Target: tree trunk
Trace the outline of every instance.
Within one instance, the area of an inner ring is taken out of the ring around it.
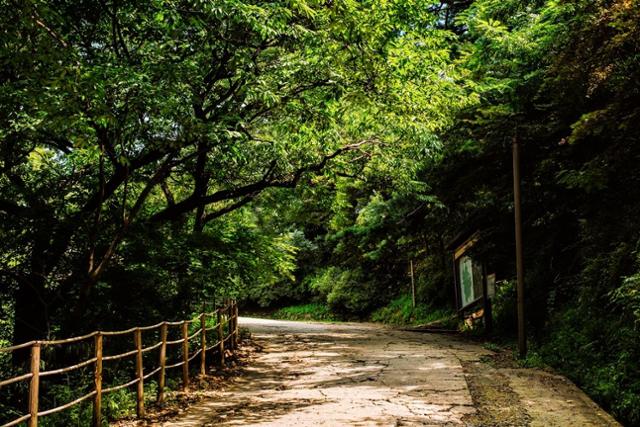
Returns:
[[[15,318],[14,322],[13,343],[18,344],[33,340],[46,338],[48,334],[48,308],[44,302],[46,298],[44,295],[44,278],[40,277],[36,277],[32,276],[20,282],[15,299],[14,314]],[[17,359],[24,360],[22,356],[28,358],[29,349],[27,348],[24,353],[26,353]],[[21,352],[17,351],[13,355],[16,356]]]
[[[207,192],[209,178],[206,172],[207,156],[207,145],[201,141],[198,145],[198,153],[194,175],[195,184],[194,193],[195,196],[200,198],[205,196]],[[205,213],[205,204],[201,204],[196,207],[193,232],[196,234],[202,233],[205,223],[204,219]]]
[[[47,337],[49,330],[47,297],[45,286],[46,281],[45,258],[45,243],[40,237],[34,244],[31,259],[31,270],[30,274],[18,277],[18,289],[15,297],[13,343],[18,344]],[[29,359],[29,347],[21,351],[13,352],[13,360],[16,365],[24,363]]]
[[[45,221],[33,230],[34,239],[30,257],[31,263],[23,269],[29,270],[17,276],[18,287],[15,297],[13,343],[18,344],[39,339],[48,338],[49,332],[49,317],[52,310],[52,293],[47,290],[46,286],[48,277],[61,260],[71,240],[74,223],[63,223],[55,226]],[[28,352],[14,352],[14,361],[18,362],[29,357]]]

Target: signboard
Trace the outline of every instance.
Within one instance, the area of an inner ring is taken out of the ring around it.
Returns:
[[[478,240],[478,235],[475,233],[465,241],[454,249],[454,265],[456,292],[458,308],[462,309],[472,304],[482,298],[483,294],[483,275],[482,264],[475,260],[468,254],[469,250]]]
[[[465,255],[460,257],[456,262],[457,268],[457,273],[459,280],[459,291],[461,308],[466,307],[482,297],[483,293],[482,284],[482,267],[480,263]]]
[[[474,258],[473,254],[470,250],[479,240],[479,232],[469,235],[460,234],[448,245],[448,249],[453,250],[456,302],[458,309],[461,313],[472,313],[467,318],[473,324],[475,320],[482,317],[486,332],[490,333],[492,327],[491,300],[495,294],[495,274],[487,274],[483,263]]]

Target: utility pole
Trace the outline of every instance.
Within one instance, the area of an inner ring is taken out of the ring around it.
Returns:
[[[521,203],[520,172],[520,160],[519,145],[516,137],[514,137],[512,143],[513,171],[514,210],[515,228],[516,258],[517,280],[517,310],[518,332],[518,345],[519,355],[522,359],[526,356],[527,348],[525,330],[524,307],[524,275],[523,254],[522,231]]]
[[[414,274],[413,262],[414,261],[410,260],[410,275],[411,279],[412,299],[412,307],[415,308],[416,306],[416,291],[415,287]]]

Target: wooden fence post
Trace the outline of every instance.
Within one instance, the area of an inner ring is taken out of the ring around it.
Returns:
[[[204,377],[206,374],[206,314],[203,312],[201,315],[201,346],[200,375]]]
[[[218,337],[219,345],[218,343],[219,357],[219,368],[223,368],[225,363],[224,346],[224,337],[222,321],[223,321],[222,309],[217,309],[217,317],[218,327],[217,331],[218,333]]]
[[[40,342],[35,342],[31,348],[31,362],[30,367],[32,376],[30,380],[29,395],[29,410],[30,416],[28,424],[29,427],[37,427],[38,419],[38,409],[39,387],[40,356],[41,345]]]
[[[166,359],[166,351],[167,341],[168,327],[167,322],[163,322],[160,330],[161,340],[162,343],[160,348],[159,357],[159,362],[160,368],[158,382],[158,387],[157,402],[161,405],[164,401],[165,373]]]
[[[232,352],[233,352],[233,337],[231,336],[233,327],[232,306],[232,301],[233,300],[229,299],[228,304],[226,308],[227,326],[227,331],[229,338],[230,336],[229,343],[229,347]]]
[[[138,418],[145,416],[144,401],[144,380],[143,365],[142,342],[142,332],[140,328],[137,328],[134,333],[134,339],[136,347],[137,352],[136,357],[136,372],[138,380],[137,385],[137,400],[136,413]]]
[[[93,427],[101,427],[101,415],[102,393],[102,381],[103,369],[102,365],[103,351],[103,336],[99,331],[95,337],[95,359],[96,357],[94,373],[95,395],[93,405]]]
[[[188,321],[184,320],[182,326],[183,343],[182,348],[183,357],[182,376],[183,388],[187,389],[189,385],[189,352],[188,329]]]
[[[58,374],[94,363],[94,391],[88,395],[67,404],[40,413],[49,414],[68,408],[88,398],[93,397],[92,426],[101,427],[102,423],[103,367],[104,356],[103,351],[104,335],[121,335],[131,331],[119,332],[94,332],[85,336],[47,342],[37,341],[3,349],[7,351],[31,345],[30,350],[30,373],[4,381],[4,385],[20,380],[29,378],[28,413],[19,419],[23,422],[27,421],[27,427],[37,427],[39,415],[39,386],[42,345],[64,344],[94,336],[94,359],[80,364],[42,373],[42,375]],[[160,326],[161,342],[151,348],[160,347],[158,373],[159,371],[157,402],[163,404],[166,375],[166,355],[169,323],[165,321],[157,325],[142,328],[137,326],[134,330],[135,351],[121,355],[107,357],[108,360],[136,353],[136,359],[137,403],[136,408],[137,418],[145,417],[144,390],[144,367],[143,352],[151,349],[143,349],[142,330],[155,329]],[[229,346],[232,351],[238,346],[238,306],[236,300],[226,299],[226,306],[216,309],[218,343],[220,368],[225,368],[225,321],[227,331],[226,338],[230,340]],[[183,384],[184,388],[189,388],[189,320],[184,320],[182,324]],[[207,328],[207,313],[203,312],[200,316],[201,330],[201,353],[200,374],[206,376]],[[18,419],[9,424],[16,424]]]
[[[230,324],[229,333],[231,336],[230,343],[231,341],[231,347],[234,351],[237,347],[237,344],[235,332],[237,322],[235,314],[235,300],[231,300],[230,305]]]
[[[233,325],[233,318],[232,314],[233,310],[232,302],[231,298],[228,303],[227,311],[228,327],[229,344],[229,348],[232,352],[234,348],[233,336],[232,334],[234,326]]]
[[[239,311],[237,301],[234,301],[234,333],[235,335],[234,340],[236,350],[238,348],[239,338]]]

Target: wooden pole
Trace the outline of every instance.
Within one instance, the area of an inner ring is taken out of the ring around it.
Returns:
[[[31,346],[31,360],[30,367],[32,376],[30,380],[29,395],[29,410],[30,416],[28,424],[28,427],[37,427],[38,421],[38,409],[39,387],[40,356],[41,346],[38,341]]]
[[[138,380],[137,385],[137,400],[136,413],[138,418],[145,416],[144,401],[144,381],[143,364],[142,341],[142,333],[141,329],[137,328],[134,332],[134,339],[136,347],[137,352],[136,357],[136,372]]]
[[[488,295],[488,288],[486,268],[484,263],[482,263],[482,288],[483,292],[482,296],[483,310],[483,318],[486,335],[490,335],[492,331],[492,317],[491,302]]]
[[[158,404],[162,404],[164,401],[165,373],[166,359],[166,350],[167,342],[168,326],[166,322],[163,322],[160,330],[161,340],[162,343],[160,348],[159,357],[159,362],[160,368],[158,380],[158,389],[157,400]]]
[[[455,256],[453,254],[453,261],[452,265],[453,269],[452,276],[454,279],[454,306],[458,311],[462,306],[461,300],[461,296],[459,291],[460,283],[459,271]],[[462,313],[458,312],[458,316],[462,319],[463,317]]]
[[[413,261],[411,259],[410,262],[410,275],[411,279],[412,299],[412,307],[415,308],[416,306],[416,293],[414,277]]]
[[[235,335],[234,340],[236,350],[238,348],[239,338],[239,311],[237,301],[234,301],[234,333]]]
[[[222,322],[223,318],[222,314],[221,309],[217,309],[217,316],[218,328],[217,330],[218,334],[218,338],[219,344],[218,342],[219,356],[219,368],[223,368],[225,363],[224,346],[224,336]]]
[[[231,336],[230,341],[232,350],[235,350],[237,347],[235,331],[236,333],[236,311],[235,300],[232,299],[230,302],[230,324],[229,333]]]
[[[228,314],[229,324],[228,329],[228,333],[230,337],[230,348],[232,352],[235,350],[234,338],[233,334],[235,329],[234,308],[232,299],[229,300]]]
[[[515,230],[516,252],[517,284],[517,309],[518,331],[518,344],[519,354],[522,359],[526,356],[527,350],[525,331],[524,306],[524,276],[523,253],[522,230],[521,201],[520,155],[518,140],[514,137],[512,146],[513,166],[514,209]]]
[[[206,374],[206,314],[203,312],[200,317],[201,317],[201,347],[200,368],[200,375],[204,377]]]
[[[93,405],[93,427],[101,427],[101,415],[102,393],[102,381],[103,369],[102,365],[103,349],[103,337],[99,331],[95,338],[95,358],[96,358],[94,374],[95,394]]]
[[[188,322],[183,320],[182,329],[183,340],[182,351],[183,357],[182,374],[182,378],[183,388],[187,389],[189,385],[189,352],[188,329]]]
[[[231,328],[230,305],[230,304],[228,297],[225,301],[225,305],[223,309],[223,318],[225,321],[225,327],[227,328],[223,328],[223,336],[227,336],[230,332]],[[225,347],[228,349],[232,349],[232,343],[229,341]]]
[[[228,319],[228,335],[230,336],[229,343],[229,348],[230,348],[232,352],[234,348],[233,335],[234,326],[233,311],[233,303],[230,299],[228,304],[229,304],[227,313]]]

